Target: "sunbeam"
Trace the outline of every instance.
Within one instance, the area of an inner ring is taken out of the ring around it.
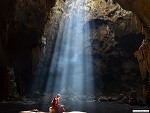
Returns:
[[[46,87],[46,91],[47,91],[53,87],[53,91],[57,91],[57,92],[61,91],[61,89],[70,87],[72,89],[76,92],[83,95],[84,94],[91,94],[93,93],[93,89],[92,74],[93,76],[92,62],[91,49],[88,48],[91,46],[90,41],[90,29],[88,24],[87,23],[84,27],[85,21],[84,23],[84,18],[86,15],[85,11],[83,11],[84,3],[88,1],[82,1],[76,0],[76,2],[73,2],[70,0],[70,4],[74,3],[70,9],[68,8],[68,15],[67,19],[66,16],[62,16],[62,18],[60,22],[60,25],[58,34],[56,42],[53,56],[51,65],[49,71],[49,76]],[[64,7],[68,7],[66,3]],[[76,10],[73,9],[76,8]]]

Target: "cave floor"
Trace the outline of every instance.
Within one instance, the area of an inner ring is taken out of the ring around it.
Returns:
[[[150,110],[147,106],[131,106],[127,104],[123,104],[115,102],[84,102],[77,104],[73,103],[75,104],[68,103],[65,109],[66,109],[66,112],[75,111],[81,111],[89,113],[132,113],[132,110]],[[5,102],[1,103],[0,104],[0,113],[34,113],[36,112],[30,112],[28,111],[32,111],[36,109],[39,111],[37,113],[48,113],[48,112],[50,105],[48,104],[38,104],[30,102],[25,104],[25,103],[20,102],[14,103],[16,102]],[[22,112],[22,111],[26,111],[27,112]]]

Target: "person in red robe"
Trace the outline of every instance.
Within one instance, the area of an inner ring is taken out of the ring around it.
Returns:
[[[52,101],[51,103],[52,107],[52,109],[54,109],[58,112],[56,113],[61,113],[65,111],[64,107],[62,106],[64,105],[60,105],[60,97],[61,97],[59,93]]]

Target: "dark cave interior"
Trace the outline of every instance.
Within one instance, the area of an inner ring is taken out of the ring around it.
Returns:
[[[149,42],[150,38],[149,6],[146,0],[137,0],[131,4],[131,0],[90,0],[82,5],[76,8],[75,4],[78,4],[79,0],[74,1],[68,0],[31,0],[27,1],[23,0],[6,0],[0,2],[0,83],[0,113],[16,113],[25,110],[39,109],[39,110],[47,112],[52,98],[58,93],[62,93],[61,101],[65,106],[67,111],[84,111],[94,113],[99,112],[104,113],[108,111],[105,109],[112,109],[115,113],[119,113],[124,110],[124,113],[129,113],[134,109],[149,109],[150,103],[150,82],[149,78],[150,60],[150,46]],[[69,40],[64,40],[68,31],[70,34],[69,39],[71,43],[68,44]],[[81,18],[79,13],[81,8],[83,10],[82,14],[87,14]],[[69,50],[69,56],[64,56],[66,50]],[[83,77],[80,71],[87,71]],[[77,56],[77,60],[73,61],[72,60],[76,54]],[[66,72],[69,76],[62,78]],[[82,94],[77,92],[80,90],[84,90]],[[78,78],[74,77],[74,73],[80,77]],[[78,37],[77,42],[73,37]],[[121,108],[117,110],[113,109],[119,107]],[[64,80],[66,83],[60,83]],[[57,45],[59,49],[55,49]],[[63,71],[67,68],[67,72]],[[83,43],[81,37],[83,36]],[[83,78],[82,84],[80,83]],[[92,75],[90,72],[92,69]],[[63,54],[61,58],[59,57]]]

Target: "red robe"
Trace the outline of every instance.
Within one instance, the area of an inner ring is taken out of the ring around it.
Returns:
[[[59,113],[61,113],[66,110],[60,105],[60,100],[58,98],[54,98],[51,103],[53,109],[54,109]]]

